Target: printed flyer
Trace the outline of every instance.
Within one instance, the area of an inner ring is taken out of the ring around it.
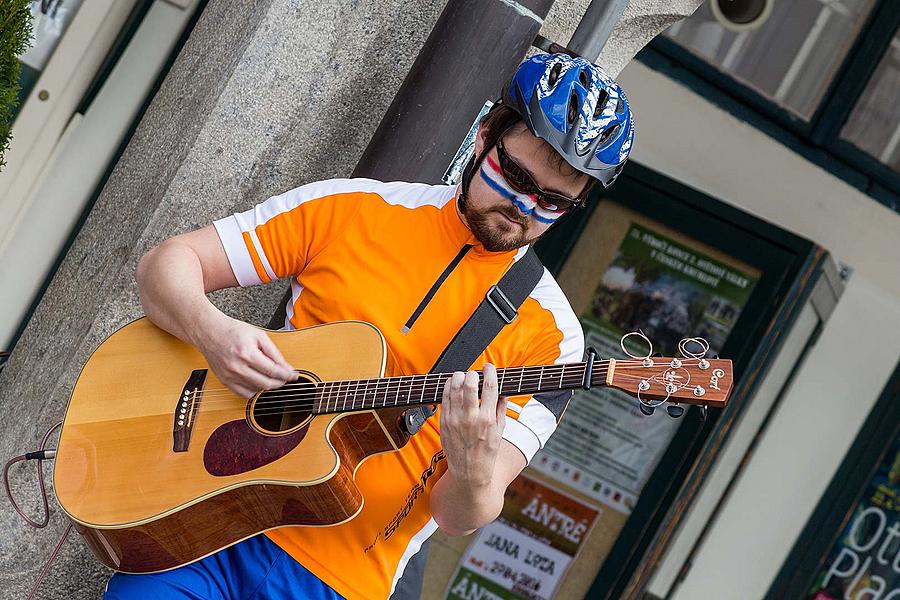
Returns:
[[[684,337],[704,337],[710,344],[710,353],[718,353],[736,322],[758,279],[757,275],[739,270],[637,223],[632,223],[593,295],[589,308],[581,318],[588,346],[593,346],[602,358],[622,358],[620,340],[623,334],[640,330],[652,341],[654,352],[677,357],[678,343]],[[668,416],[663,405],[651,417],[641,414],[637,400],[622,392],[602,387],[576,392],[557,430],[531,464],[536,469],[628,515],[681,422]],[[648,349],[635,335],[627,339],[629,351],[636,355],[645,355]]]
[[[520,475],[507,489],[503,511],[497,519],[480,530],[462,558],[444,596],[449,600],[499,600],[503,599],[548,600],[552,598],[562,578],[598,517],[599,510],[525,475]]]
[[[806,598],[812,600],[900,600],[900,437],[898,437],[880,465],[854,510],[853,514],[834,547],[830,551]]]

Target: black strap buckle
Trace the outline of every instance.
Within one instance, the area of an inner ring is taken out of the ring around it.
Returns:
[[[517,317],[518,311],[517,309],[497,285],[493,285],[488,291],[486,295],[486,299],[504,321],[507,324],[509,324]]]
[[[428,418],[429,418],[436,412],[437,406],[433,404],[431,405],[426,405],[409,409],[404,412],[403,427],[410,435],[416,434],[422,427]]]

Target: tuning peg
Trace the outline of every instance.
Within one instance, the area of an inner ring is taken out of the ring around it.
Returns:
[[[641,411],[644,415],[649,416],[653,415],[656,408],[652,406],[648,406],[642,403],[638,403]]]
[[[684,407],[677,404],[671,404],[667,406],[667,411],[670,417],[674,418],[678,418],[682,416],[685,411]]]

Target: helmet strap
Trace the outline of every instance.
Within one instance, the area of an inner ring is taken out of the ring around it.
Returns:
[[[461,193],[457,201],[458,206],[462,213],[462,203],[468,199],[468,194],[472,178],[493,146],[493,145],[483,149],[481,153],[476,157],[474,152],[463,171],[461,182]]]

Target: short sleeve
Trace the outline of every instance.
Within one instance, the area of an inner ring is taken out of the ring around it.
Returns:
[[[363,201],[370,193],[359,191],[357,183],[351,179],[335,179],[304,185],[268,199],[248,210],[213,222],[230,264],[240,286],[252,286],[299,274],[310,260],[340,234],[355,217]]]
[[[530,322],[520,324],[528,329],[529,344],[521,363],[523,365],[563,365],[582,361],[584,352],[584,337],[581,325],[564,295],[547,271],[527,302],[533,303],[527,313]],[[537,451],[545,445],[556,428],[572,396],[572,390],[561,390],[507,398],[507,414],[503,437],[520,449],[529,463]]]

